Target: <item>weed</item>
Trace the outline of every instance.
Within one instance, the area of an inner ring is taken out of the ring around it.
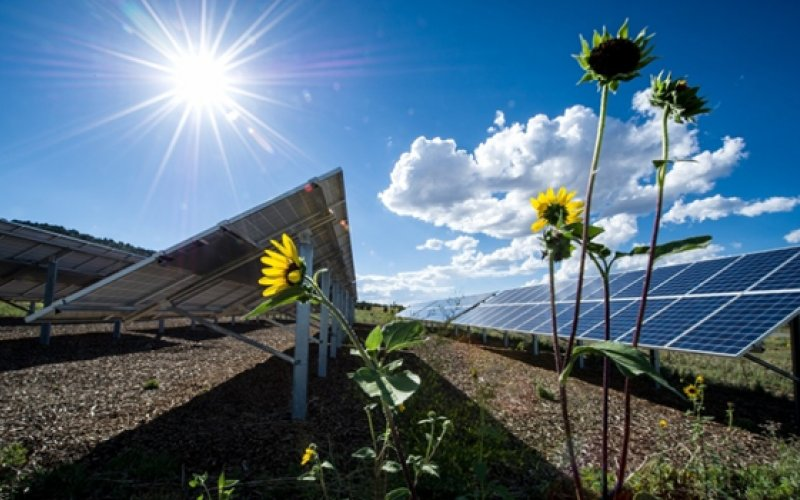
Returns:
[[[152,378],[145,381],[142,386],[144,390],[154,390],[159,389],[160,385],[159,381],[155,378]]]

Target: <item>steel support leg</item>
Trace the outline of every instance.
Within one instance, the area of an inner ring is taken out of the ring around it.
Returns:
[[[318,357],[318,377],[326,377],[327,373],[327,361],[329,354],[329,348],[330,313],[326,307],[320,307],[319,338]],[[321,277],[320,288],[327,294],[329,293],[330,283],[330,273],[326,272]]]
[[[310,304],[297,302],[296,308],[295,343],[294,354],[295,364],[293,368],[292,413],[292,420],[305,420],[307,412],[307,392],[309,360],[310,314]],[[306,263],[308,273],[312,275],[313,250],[309,231],[300,235],[298,249],[300,255]]]
[[[52,260],[48,263],[47,272],[47,280],[45,286],[44,306],[48,306],[53,302],[57,278],[58,265],[56,260]],[[51,323],[43,323],[40,328],[40,345],[49,345],[52,328]]]

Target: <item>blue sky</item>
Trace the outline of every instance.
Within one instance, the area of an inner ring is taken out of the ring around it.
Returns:
[[[204,15],[198,2],[2,2],[0,10],[0,217],[53,223],[155,249],[168,246],[337,166],[344,169],[361,299],[404,302],[506,288],[540,280],[544,273],[536,239],[528,229],[534,218],[527,199],[549,185],[564,185],[583,193],[600,97],[593,85],[575,86],[582,73],[570,55],[579,51],[578,35],[606,25],[614,31],[627,16],[634,33],[647,25],[659,58],[609,99],[609,133],[603,155],[594,214],[607,229],[607,244],[623,249],[647,240],[652,222],[651,160],[659,155],[658,119],[645,104],[649,75],[667,69],[701,87],[714,111],[693,126],[672,128],[674,156],[693,158],[669,175],[663,239],[711,233],[715,242],[703,255],[733,254],[800,243],[800,175],[795,165],[800,94],[792,90],[798,75],[794,43],[800,8],[789,2],[702,2],[671,2],[668,7],[638,2],[462,2],[238,2],[207,2]],[[204,18],[209,48],[225,23],[216,54],[229,53],[224,81],[210,99],[196,88],[196,80],[213,81],[217,73],[185,77],[177,51],[198,55]],[[576,266],[567,261],[559,275],[568,278]]]

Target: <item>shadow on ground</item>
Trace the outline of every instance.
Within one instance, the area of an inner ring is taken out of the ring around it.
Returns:
[[[292,366],[274,357],[148,422],[98,445],[76,464],[66,465],[36,478],[26,498],[177,498],[190,496],[187,484],[193,473],[208,472],[214,479],[223,469],[227,477],[239,479],[236,498],[318,498],[317,484],[296,479],[304,470],[299,461],[309,443],[316,443],[321,457],[334,463],[342,476],[326,471],[328,488],[338,497],[360,498],[371,497],[371,469],[350,456],[352,452],[370,443],[364,407],[366,400],[346,374],[359,366],[342,348],[338,359],[331,361],[327,378],[316,377],[317,345],[311,345],[308,415],[304,422],[291,421],[290,412]],[[472,466],[478,459],[479,437],[482,433],[489,464],[489,477],[503,484],[517,498],[541,498],[564,486],[564,476],[533,449],[529,448],[487,415],[485,427],[480,428],[480,407],[414,355],[406,355],[404,365],[422,376],[422,389],[408,402],[408,410],[398,415],[406,445],[411,452],[422,452],[425,428],[416,423],[431,409],[452,419],[455,431],[446,438],[435,461],[439,464],[441,479],[424,479],[419,486],[424,498],[454,498],[460,493],[472,492],[477,484]]]

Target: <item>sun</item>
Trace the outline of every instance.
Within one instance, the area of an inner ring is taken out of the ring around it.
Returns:
[[[199,53],[180,56],[173,61],[173,67],[170,75],[173,86],[173,95],[176,100],[195,110],[212,108],[221,109],[229,99],[227,94],[232,84],[228,75],[226,66],[221,59],[215,57],[209,53]]]

